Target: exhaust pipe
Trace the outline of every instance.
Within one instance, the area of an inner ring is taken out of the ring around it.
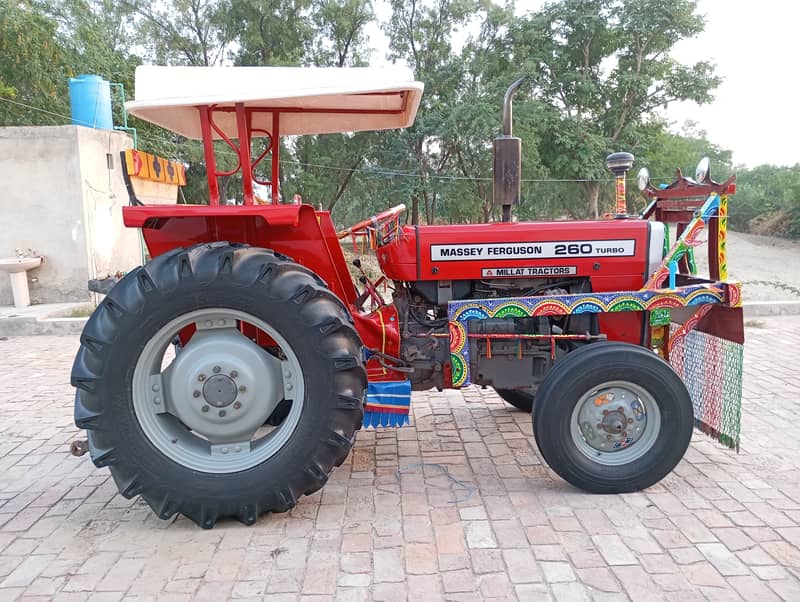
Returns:
[[[512,135],[512,102],[514,95],[521,85],[526,81],[527,77],[522,77],[510,85],[505,94],[503,108],[503,134],[495,139],[493,145],[493,204],[502,206],[502,222],[511,222],[511,207],[515,204],[519,204],[521,192],[521,139]]]

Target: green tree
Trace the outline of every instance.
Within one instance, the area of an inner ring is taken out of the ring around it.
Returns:
[[[550,109],[541,123],[540,155],[554,176],[565,178],[588,178],[584,185],[589,214],[597,216],[601,179],[609,177],[603,166],[604,154],[623,148],[635,150],[641,135],[641,126],[649,121],[656,109],[678,100],[692,100],[698,103],[708,102],[720,79],[713,74],[713,67],[707,60],[684,66],[670,57],[670,52],[678,41],[695,36],[703,30],[703,20],[697,13],[695,0],[638,0],[634,2],[619,2],[615,0],[564,0],[544,6],[543,10],[517,22],[511,29],[513,55],[531,76],[536,96],[546,102]]]
[[[146,0],[122,0],[123,4],[136,16],[137,41],[146,49],[147,56],[157,64],[170,65],[213,66],[221,63],[234,38],[236,30],[227,10],[218,0],[165,0],[157,2]]]
[[[74,74],[68,52],[58,43],[57,22],[44,13],[35,3],[24,0],[1,0],[0,5],[0,126],[15,125],[50,125],[63,122],[56,115],[68,115],[67,78]],[[50,111],[53,115],[27,108],[34,107]]]
[[[314,30],[311,18],[312,0],[227,0],[222,6],[221,12],[231,31],[236,33],[238,49],[231,54],[237,65],[263,66],[270,65],[298,65],[306,63],[306,58],[311,49],[314,36]]]
[[[771,165],[763,165],[748,169],[740,169],[737,175],[737,192],[730,202],[730,226],[738,230],[748,231],[755,222],[767,222],[767,228],[758,228],[763,233],[795,237],[800,237],[800,164],[790,167],[782,167]]]
[[[441,177],[454,156],[452,140],[443,129],[444,121],[457,100],[457,93],[464,76],[464,65],[452,45],[453,34],[476,17],[479,6],[474,0],[391,0],[392,17],[384,29],[390,40],[390,59],[404,62],[412,68],[417,78],[427,85],[415,124],[398,135],[394,141],[401,146],[392,149],[389,155],[403,156],[395,168],[414,171],[420,177],[400,183],[405,189],[406,197],[411,199],[411,223],[419,223],[420,206],[424,211],[426,221],[432,224],[437,214],[439,200],[447,191],[449,182]]]

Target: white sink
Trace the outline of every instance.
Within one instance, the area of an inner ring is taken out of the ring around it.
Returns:
[[[42,263],[43,257],[14,257],[10,258],[0,258],[0,272],[8,272],[11,283],[12,293],[15,307],[26,307],[30,305],[30,300],[27,276],[26,271],[39,267]]]
[[[25,272],[40,266],[42,262],[42,257],[29,257],[15,258],[6,258],[0,259],[0,270],[9,273],[14,273]]]

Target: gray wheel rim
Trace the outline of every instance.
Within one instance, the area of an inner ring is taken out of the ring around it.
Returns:
[[[222,308],[211,308],[194,311],[175,318],[159,329],[143,348],[135,367],[132,382],[132,398],[134,413],[146,437],[163,454],[180,465],[200,472],[215,473],[239,472],[260,464],[278,452],[288,442],[299,422],[305,399],[304,377],[298,358],[286,339],[264,320],[237,310]],[[264,332],[276,342],[282,354],[280,358],[262,349],[238,330],[237,321],[246,322]],[[173,339],[182,329],[192,324],[196,325],[197,331],[162,373],[162,363]],[[291,400],[291,409],[280,425],[269,430],[262,425],[282,399]]]
[[[591,389],[579,399],[573,410],[570,423],[571,441],[582,454],[593,461],[606,466],[616,466],[628,464],[644,456],[655,444],[661,429],[661,411],[652,394],[639,385],[625,381],[609,381]]]

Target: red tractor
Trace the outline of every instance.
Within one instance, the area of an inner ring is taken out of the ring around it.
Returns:
[[[696,425],[731,447],[738,447],[743,332],[739,284],[726,281],[725,244],[727,200],[734,182],[713,183],[703,162],[694,179],[681,176],[667,188],[654,188],[642,172],[639,187],[652,201],[643,215],[627,215],[624,178],[634,159],[624,152],[608,157],[617,178],[617,213],[605,220],[537,223],[513,222],[510,209],[520,195],[520,140],[511,136],[511,99],[520,81],[510,87],[504,105],[504,134],[495,141],[494,199],[502,208],[503,222],[467,225],[400,225],[401,205],[337,234],[329,213],[305,204],[280,202],[279,136],[400,128],[412,124],[424,86],[402,70],[342,69],[139,67],[130,113],[204,144],[210,195],[208,204],[144,205],[133,191],[123,216],[127,227],[140,228],[152,260],[121,278],[87,321],[72,372],[76,425],[87,430],[89,451],[96,466],[108,466],[123,496],[141,495],[162,519],[181,512],[206,529],[227,516],[251,525],[263,511],[284,512],[325,484],[331,471],[346,459],[359,428],[398,426],[407,423],[412,390],[491,386],[509,403],[532,414],[536,444],[550,468],[575,486],[594,493],[631,492],[656,484],[681,461]],[[371,241],[383,274],[375,283],[364,273],[354,285],[339,240],[351,236]],[[241,173],[244,204],[221,204],[218,177]],[[703,232],[708,236],[709,278],[696,277],[691,258]],[[214,141],[223,141],[238,160],[236,170],[220,171],[215,160]],[[256,183],[270,191],[268,202],[258,197]],[[382,284],[392,291],[390,303],[379,290]],[[271,169],[257,169],[269,157]]]

